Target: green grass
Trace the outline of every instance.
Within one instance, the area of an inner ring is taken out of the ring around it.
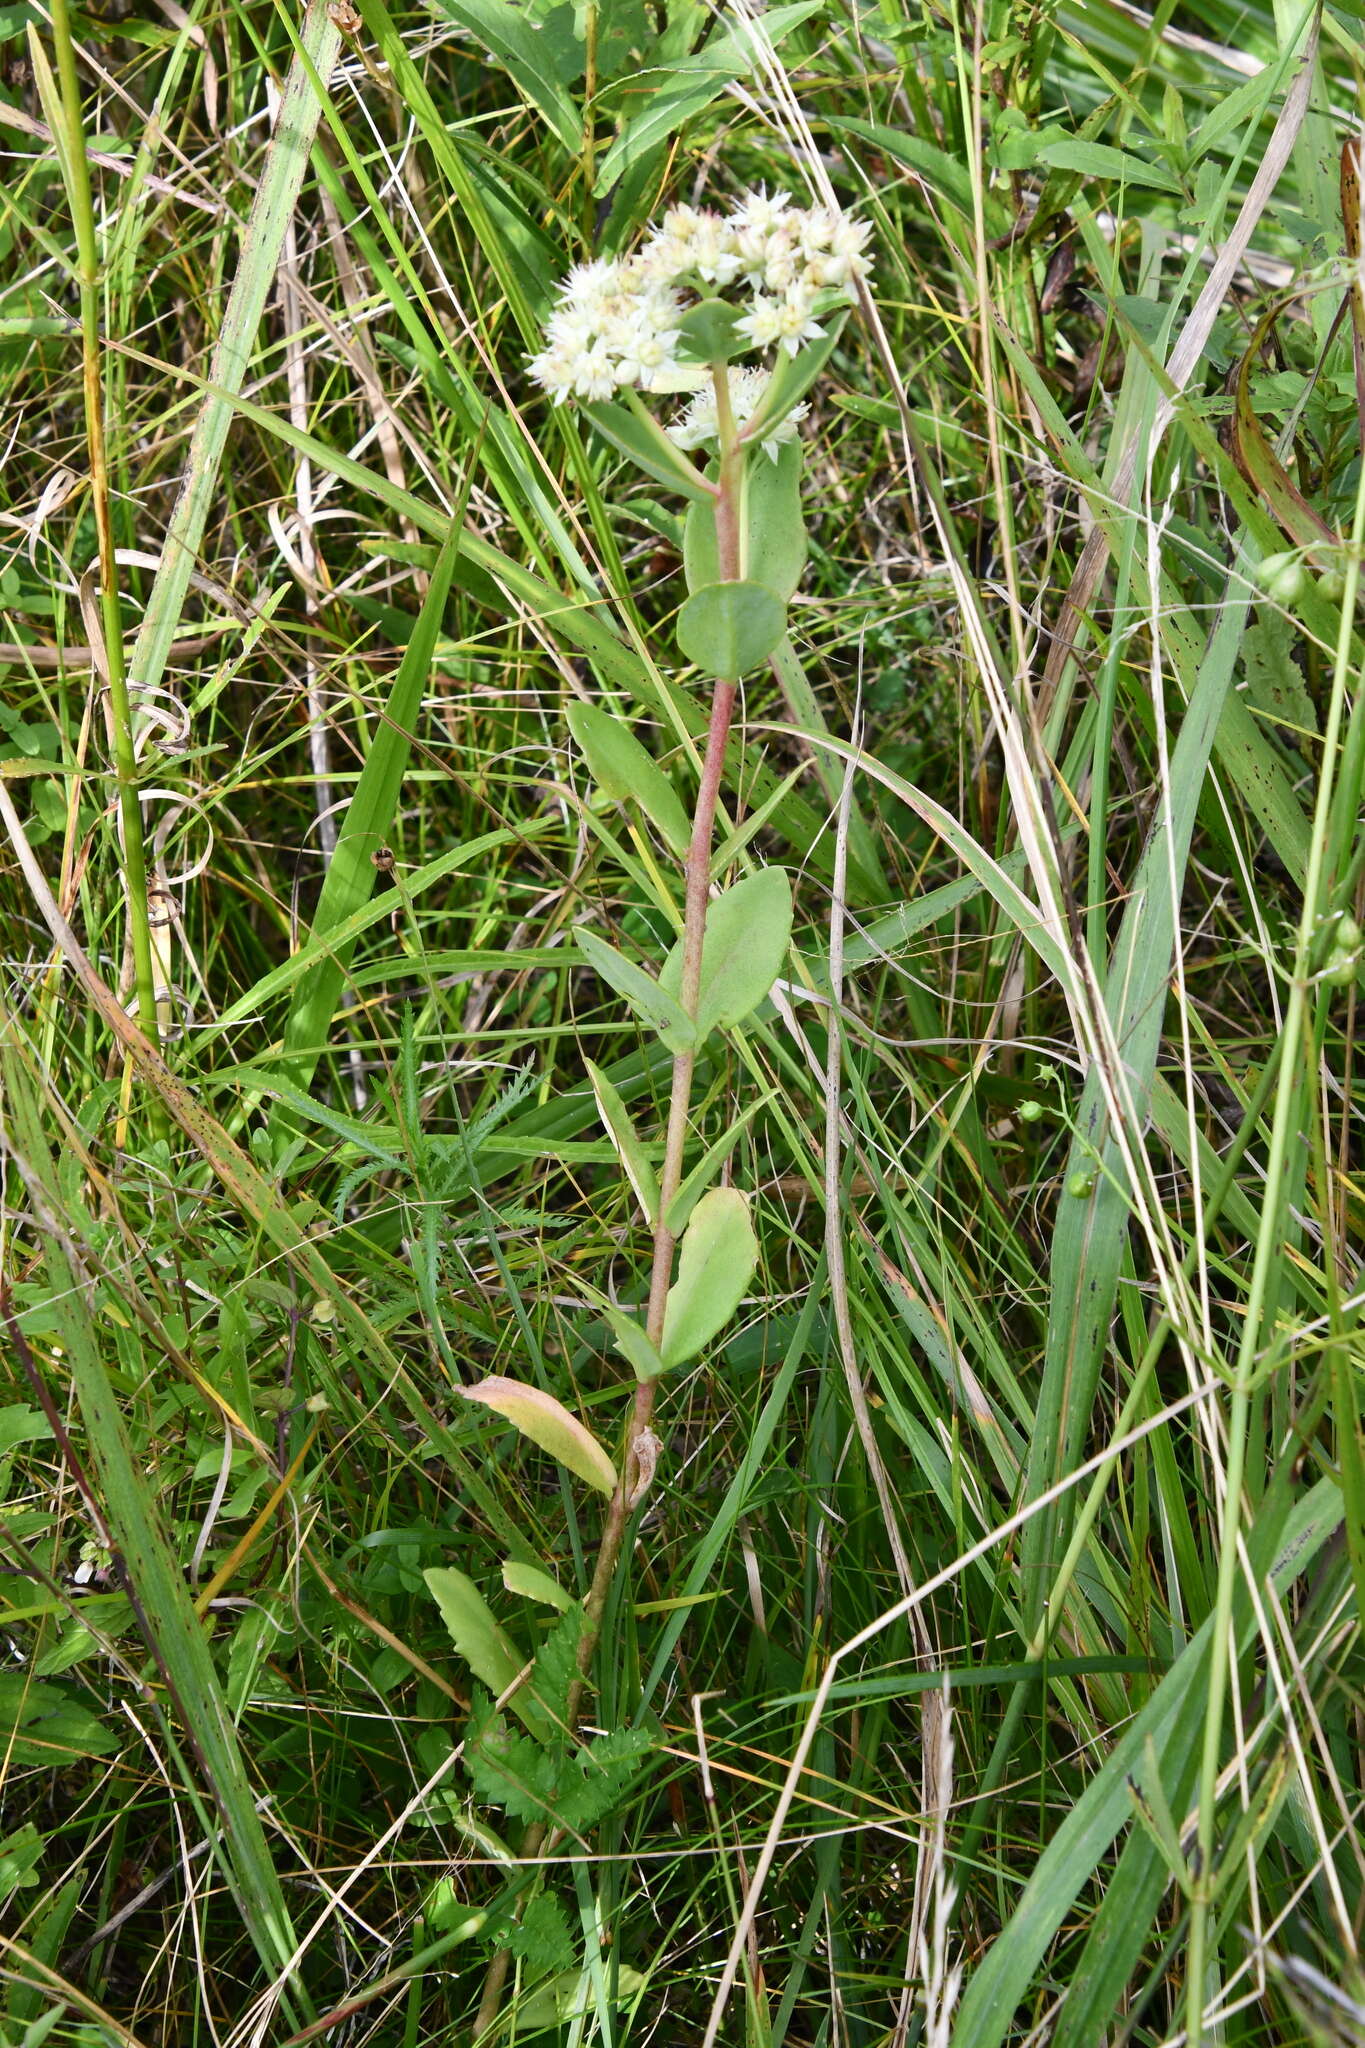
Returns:
[[[497,6],[289,13],[254,3],[99,16],[22,3],[0,11],[0,832],[4,1383],[0,1391],[0,2040],[28,2043],[470,2042],[493,1956],[510,1954],[499,2039],[829,2048],[1353,2044],[1365,2028],[1361,1140],[1355,1110],[1365,735],[1357,597],[1365,496],[1350,260],[1360,236],[1339,171],[1365,58],[1354,13],[1208,6],[1143,18],[1102,0],[966,14],[832,0],[769,13],[774,59],[698,8]],[[676,652],[683,510],[526,374],[556,277],[591,251],[620,251],[667,203],[821,179],[873,225],[875,305],[844,327],[805,424],[810,555],[776,670],[746,683],[717,823],[729,880],[779,862],[796,881],[794,938],[778,1001],[706,1045],[693,1086],[691,1163],[742,1119],[725,1173],[752,1196],[762,1261],[735,1322],[658,1392],[659,1469],[610,1588],[579,1740],[561,1748],[577,1625],[503,1580],[589,1591],[606,1503],[457,1389],[505,1373],[561,1400],[617,1455],[631,1387],[599,1301],[642,1302],[651,1240],[596,1107],[588,1062],[610,1078],[657,1171],[672,1062],[572,943],[578,925],[653,968],[677,931],[683,887],[666,839],[593,785],[566,713],[586,701],[628,719],[691,807],[709,701]],[[484,1702],[423,1574],[463,1573],[533,1671],[524,1746],[491,1763]],[[560,1829],[528,1860],[525,1845],[550,1760]]]

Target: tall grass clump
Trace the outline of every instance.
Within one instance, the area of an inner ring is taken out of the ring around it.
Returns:
[[[1364,2039],[1362,1229],[1354,1038],[1365,948],[1361,24],[1348,8],[1144,10],[1106,0],[948,11],[820,0],[714,10],[683,0],[349,0],[104,9],[26,0],[0,11],[0,862],[6,969],[0,1003],[1,2042],[16,2044],[669,2043],[857,2048],[1357,2043]]]

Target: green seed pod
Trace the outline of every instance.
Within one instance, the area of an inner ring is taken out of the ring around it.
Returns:
[[[1035,1123],[1041,1119],[1044,1113],[1043,1104],[1032,1098],[1025,1100],[1019,1104],[1017,1112],[1020,1121],[1027,1124]]]
[[[1343,912],[1338,919],[1333,934],[1333,949],[1344,953],[1358,953],[1365,942],[1365,933],[1354,917],[1348,913]]]
[[[1301,558],[1293,552],[1281,552],[1265,557],[1255,572],[1257,582],[1268,597],[1278,604],[1291,605],[1303,594],[1307,579]]]
[[[1088,1198],[1093,1192],[1096,1184],[1096,1175],[1092,1170],[1078,1169],[1069,1176],[1066,1186],[1066,1191],[1070,1196],[1080,1199]]]
[[[1333,987],[1349,987],[1356,978],[1360,965],[1359,952],[1347,952],[1334,947],[1322,972],[1322,979]]]

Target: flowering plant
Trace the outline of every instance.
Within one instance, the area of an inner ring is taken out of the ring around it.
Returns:
[[[719,1179],[755,1104],[689,1166],[693,1069],[712,1035],[741,1027],[768,997],[785,964],[792,918],[791,882],[781,866],[763,866],[722,888],[711,847],[738,681],[777,654],[805,557],[799,428],[811,389],[865,276],[868,229],[829,207],[795,208],[786,192],[747,194],[728,215],[679,205],[632,255],[578,265],[565,279],[531,372],[557,405],[575,399],[601,434],[647,475],[688,499],[682,546],[688,593],[676,620],[682,654],[715,685],[691,818],[667,774],[616,711],[581,702],[569,708],[568,724],[602,793],[633,810],[683,864],[682,932],[654,973],[581,924],[574,935],[584,961],[672,1054],[671,1090],[659,1169],[609,1076],[587,1063],[598,1110],[653,1240],[643,1317],[586,1286],[637,1381],[619,1460],[550,1395],[501,1377],[465,1391],[609,1498],[590,1590],[568,1613],[574,1682],[553,1695],[555,1722],[571,1733],[628,1527],[653,1481],[664,1448],[652,1427],[657,1388],[664,1376],[701,1357],[741,1304],[759,1259],[747,1195]],[[520,1658],[469,1581],[449,1569],[427,1574],[458,1647],[496,1698],[516,1675]],[[477,1781],[495,1786],[508,1731],[496,1717],[466,1737],[466,1759]],[[483,2041],[496,2022],[508,1952],[502,1949],[491,1967],[474,2035]],[[512,1706],[535,1738],[539,1659],[525,1698]],[[521,1852],[534,1859],[547,1842],[547,1826],[533,1820]],[[664,422],[645,399],[683,399]],[[676,917],[674,893],[659,881],[659,910]],[[559,1784],[567,1763],[543,1766]]]

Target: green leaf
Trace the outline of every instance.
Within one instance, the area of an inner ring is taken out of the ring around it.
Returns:
[[[457,1652],[496,1699],[501,1697],[519,1676],[527,1662],[497,1622],[482,1595],[467,1576],[451,1566],[426,1569],[422,1577],[437,1603]],[[522,1685],[507,1703],[539,1741],[547,1740],[552,1732],[547,1716]]]
[[[563,1904],[555,1894],[543,1892],[529,1902],[519,1923],[514,1925],[508,1937],[508,1946],[525,1964],[532,1978],[571,1969],[576,1959],[576,1950]]]
[[[581,122],[573,101],[555,76],[554,50],[543,48],[534,28],[527,23],[520,11],[503,0],[437,0],[441,10],[497,57],[570,154],[577,154],[582,145]]]
[[[509,1559],[504,1561],[502,1569],[503,1584],[508,1591],[541,1604],[550,1606],[565,1613],[574,1605],[573,1597],[563,1589],[552,1575],[536,1566],[519,1560]]]
[[[515,2008],[517,2038],[562,2027],[594,2008],[593,1979],[588,1971],[568,1970],[534,1991]],[[631,1966],[621,1965],[608,1973],[615,1999],[622,2004],[642,1991],[646,1982],[644,1974]]]
[[[677,1280],[669,1290],[660,1352],[665,1371],[696,1357],[721,1327],[732,1318],[753,1276],[759,1254],[746,1197],[736,1188],[720,1188],[709,1191],[697,1202],[682,1241]]]
[[[389,835],[431,669],[440,624],[461,539],[460,521],[451,523],[420,612],[415,621],[386,705],[347,810],[313,917],[312,937],[334,942],[317,964],[299,977],[294,989],[284,1035],[284,1054],[291,1057],[290,1075],[295,1084],[304,1088],[322,1051],[354,943],[341,937],[339,928],[370,899],[378,876],[373,857]]]
[[[745,577],[773,591],[786,605],[797,590],[806,559],[807,533],[801,502],[800,481],[805,449],[799,441],[791,441],[778,448],[775,460],[756,446],[747,460],[743,499],[742,566]]]
[[[1115,148],[1071,135],[1050,137],[1046,133],[1026,139],[1030,145],[1022,161],[1012,163],[1011,168],[1024,169],[1034,162],[1081,175],[1148,187],[1179,194],[1182,189],[1179,181],[1170,170]]]
[[[0,1675],[0,1751],[13,1767],[41,1767],[51,1771],[67,1768],[86,1757],[106,1755],[119,1747],[119,1738],[65,1690],[53,1684],[32,1680],[22,1673]]]
[[[568,708],[567,722],[597,784],[616,802],[635,801],[675,853],[685,856],[690,842],[690,825],[682,804],[662,770],[625,723],[597,707],[576,702]]]
[[[677,640],[683,655],[706,675],[733,682],[766,662],[786,632],[786,607],[782,600],[762,584],[742,580],[709,584],[693,592],[682,607],[677,620]]]
[[[580,924],[574,931],[575,942],[596,974],[625,999],[644,1023],[658,1034],[669,1051],[677,1054],[689,1049],[696,1040],[692,1022],[672,995],[663,990],[651,976]]]
[[[617,1489],[617,1474],[610,1458],[589,1429],[549,1393],[508,1377],[495,1375],[462,1390],[465,1399],[488,1407],[547,1452],[570,1471],[609,1496]]]
[[[603,402],[582,406],[582,411],[601,435],[652,479],[695,500],[709,503],[711,495],[699,480],[697,470],[685,452],[673,443],[655,421],[642,419],[632,409],[612,403]]]
[[[806,557],[807,533],[801,505],[800,480],[804,451],[800,442],[790,442],[778,449],[776,462],[756,445],[746,460],[741,513],[741,565],[745,578],[772,590],[785,606],[797,588]],[[721,582],[714,500],[690,504],[684,523],[683,545],[684,567],[690,592]]]
[[[584,1060],[603,1123],[611,1138],[638,1199],[646,1222],[652,1226],[658,1213],[659,1189],[657,1178],[620,1094],[599,1067],[590,1060]]]
[[[465,1740],[464,1763],[478,1798],[500,1808],[513,1818],[528,1822],[545,1822],[551,1818],[558,1774],[558,1761],[540,1742],[510,1729],[504,1718],[486,1708],[472,1719]]]
[[[782,970],[790,938],[792,911],[791,884],[784,868],[772,865],[738,882],[709,905],[706,916],[696,1030],[697,1042],[702,1042],[711,1030],[740,1024],[766,998]],[[682,942],[671,951],[660,976],[660,987],[675,995],[681,983]]]
[[[588,1626],[587,1615],[581,1603],[572,1602],[559,1622],[554,1625],[536,1655],[530,1686],[534,1697],[557,1729],[566,1728],[570,1694],[581,1678],[580,1651]]]
[[[642,1324],[635,1316],[611,1303],[601,1296],[595,1295],[596,1305],[611,1328],[617,1347],[627,1359],[639,1380],[646,1381],[659,1376],[665,1369],[662,1358],[651,1343]]]
[[[720,298],[704,299],[682,315],[678,323],[680,334],[679,352],[684,359],[707,364],[726,362],[750,349],[753,345],[737,330],[738,310]]]

